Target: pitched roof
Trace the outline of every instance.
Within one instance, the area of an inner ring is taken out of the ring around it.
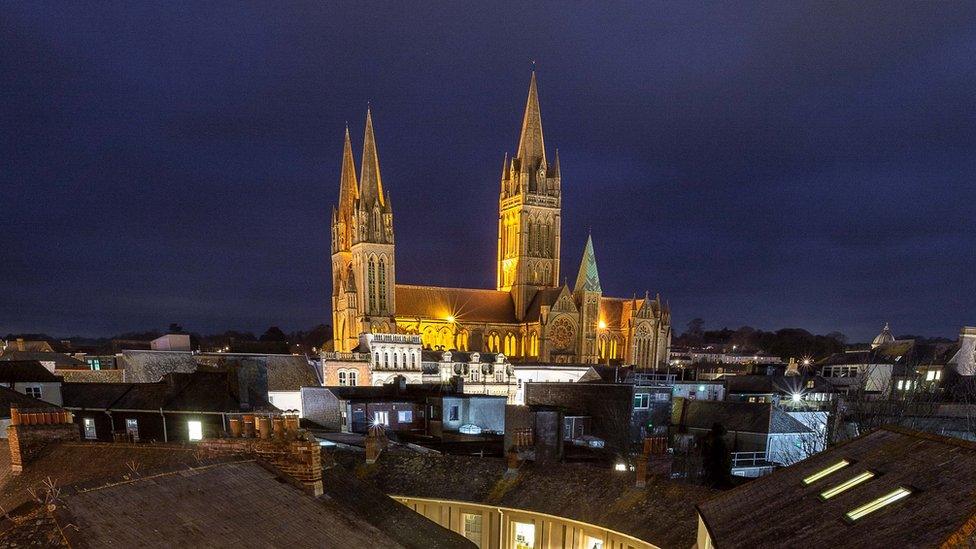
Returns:
[[[52,408],[51,404],[33,398],[3,386],[0,386],[0,418],[10,418],[10,406],[13,404],[20,408]]]
[[[806,545],[856,547],[934,547],[950,540],[966,543],[976,514],[976,500],[972,496],[976,489],[976,443],[892,427],[886,427],[845,443],[712,498],[699,505],[699,510],[716,547],[780,547]],[[901,486],[909,487],[911,494],[852,523],[844,519],[847,512],[889,493]],[[826,500],[818,494],[866,471],[874,472],[873,478]],[[847,459],[851,464],[808,485],[802,480],[842,460]]]
[[[476,322],[517,323],[513,301],[509,292],[485,289],[451,288],[397,284],[395,288],[395,298],[398,317],[416,317],[436,319],[447,319],[450,315],[460,322]]]
[[[120,369],[86,370],[80,369],[56,369],[55,374],[62,377],[65,382],[74,383],[120,383],[124,381],[124,370]]]
[[[73,357],[57,352],[41,352],[12,350],[8,349],[0,354],[0,361],[25,361],[54,362],[57,368],[88,367],[86,363]]]
[[[651,478],[644,489],[634,488],[633,473],[617,474],[609,470],[590,466],[560,463],[536,465],[531,462],[524,463],[516,476],[505,476],[506,467],[502,459],[446,455],[417,455],[384,452],[376,464],[365,469],[363,479],[390,495],[451,499],[534,511],[594,524],[645,540],[660,547],[690,547],[694,542],[697,521],[693,506],[715,492],[706,488]],[[363,458],[360,454],[345,456],[347,467],[356,467]]]
[[[574,289],[574,291],[589,291],[602,292],[592,241],[591,234],[587,239],[582,257],[580,266]]]
[[[517,154],[517,158],[521,160],[523,167],[530,169],[535,169],[539,162],[545,163],[545,149],[541,119],[535,71],[533,70],[531,77],[526,105],[523,118]]]
[[[321,384],[315,370],[304,356],[294,355],[267,355],[268,391],[299,391],[301,387],[320,386]]]
[[[833,386],[824,378],[820,376],[800,375],[796,376],[776,375],[723,375],[720,379],[726,381],[728,393],[750,394],[750,393],[790,395],[795,393],[814,392],[834,392]],[[813,388],[807,386],[810,380],[814,383]]]
[[[385,200],[379,166],[378,157],[371,115],[371,109],[367,108],[367,114],[362,155],[362,163],[360,173],[360,182],[359,197],[363,205],[372,209],[373,202],[377,200],[381,207],[385,205]]]
[[[533,322],[539,320],[542,306],[553,306],[561,294],[563,287],[553,287],[551,288],[545,288],[541,289],[535,293],[527,309],[525,317],[525,322]]]
[[[165,375],[172,372],[179,372],[188,373],[197,370],[197,363],[192,352],[186,351],[123,350],[119,368],[125,369],[125,380],[134,383],[151,383],[159,381]]]
[[[7,341],[7,350],[14,351],[45,352],[54,352],[55,350],[48,341],[40,340],[30,340],[16,339]]]
[[[0,362],[0,383],[44,382],[59,382],[63,380],[54,374],[39,362],[35,360],[4,360]]]
[[[721,425],[728,431],[756,433],[809,433],[810,429],[783,411],[768,403],[756,403],[729,401],[710,401],[675,398],[672,410],[672,425],[689,428],[710,429],[717,423]]]

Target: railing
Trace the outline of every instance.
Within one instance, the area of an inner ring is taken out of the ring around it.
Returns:
[[[421,336],[413,334],[398,334],[374,333],[372,336],[372,342],[389,343],[400,343],[415,344],[419,345],[421,342]]]
[[[765,452],[732,452],[731,454],[732,468],[761,467],[769,467],[773,465],[768,459],[768,454]]]

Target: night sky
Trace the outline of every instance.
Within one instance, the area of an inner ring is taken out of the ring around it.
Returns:
[[[189,331],[304,329],[330,320],[329,212],[337,197],[344,123],[349,122],[358,164],[367,102],[372,105],[384,184],[393,199],[397,242],[397,282],[494,288],[497,200],[503,153],[515,150],[532,61],[536,60],[546,145],[559,148],[563,181],[563,277],[574,279],[587,232],[591,227],[605,296],[659,291],[671,304],[677,333],[695,316],[707,326],[802,327],[818,333],[840,330],[855,340],[868,340],[889,320],[895,333],[955,337],[961,325],[976,323],[976,2],[730,3],[581,4],[399,3],[218,4],[43,2],[0,3],[0,333],[27,331],[62,335],[108,335],[181,323]]]

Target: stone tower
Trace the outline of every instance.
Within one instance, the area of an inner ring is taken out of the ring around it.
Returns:
[[[558,151],[551,165],[547,161],[541,120],[535,72],[532,72],[517,154],[509,160],[507,154],[503,166],[499,206],[497,272],[497,290],[511,291],[517,318],[521,320],[535,293],[541,288],[558,286],[559,275],[561,190]]]
[[[597,342],[600,332],[607,330],[606,324],[601,321],[599,313],[599,306],[602,293],[592,240],[588,235],[573,293],[578,308],[580,312],[580,322],[578,349],[578,359],[584,363],[597,363],[599,358]]]
[[[359,184],[357,189],[356,177],[349,138],[347,130],[340,184],[339,208],[333,215],[333,315],[335,350],[350,351],[358,344],[358,335],[363,332],[390,332],[394,331],[395,297],[395,265],[393,215],[388,193],[384,194],[372,121],[371,112],[367,110],[366,124]]]

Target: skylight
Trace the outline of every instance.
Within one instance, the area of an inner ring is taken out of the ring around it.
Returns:
[[[847,466],[850,465],[850,461],[844,459],[814,474],[803,479],[803,483],[807,485],[811,484],[822,478]]]
[[[901,487],[889,493],[855,509],[849,512],[845,515],[849,520],[854,521],[859,519],[875,511],[893,503],[910,495],[911,491],[904,487]]]
[[[862,483],[874,477],[874,472],[866,471],[840,484],[821,493],[820,496],[824,499],[828,499]]]

